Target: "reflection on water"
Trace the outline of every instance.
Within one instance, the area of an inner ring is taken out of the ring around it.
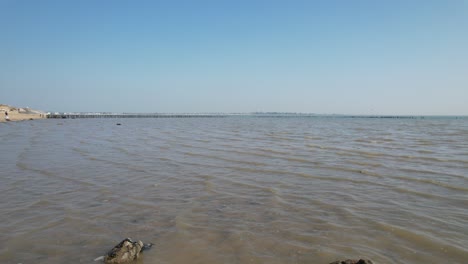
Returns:
[[[468,258],[468,209],[468,119],[438,119],[411,120],[403,119],[274,118],[231,117],[206,119],[99,119],[53,120],[0,124],[1,145],[0,226],[0,263],[91,263],[126,236],[155,243],[155,248],[144,253],[140,263],[328,263],[337,259],[367,257],[379,263],[464,263]]]

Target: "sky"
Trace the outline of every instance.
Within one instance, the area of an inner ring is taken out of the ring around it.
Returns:
[[[0,0],[0,103],[49,111],[73,112],[84,111],[128,112],[201,113],[293,112],[325,114],[419,115],[468,115],[468,1],[447,0],[339,1],[254,1],[203,1],[148,1],[88,0],[72,1]]]

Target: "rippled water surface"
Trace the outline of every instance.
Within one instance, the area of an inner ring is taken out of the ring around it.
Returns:
[[[367,257],[378,263],[468,263],[468,119],[281,118],[228,117],[220,118],[113,119],[45,120],[0,124],[1,147],[0,154],[0,263],[91,263],[126,236],[155,244],[137,263],[328,263],[337,259]]]

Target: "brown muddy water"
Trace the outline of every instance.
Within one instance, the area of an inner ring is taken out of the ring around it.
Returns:
[[[0,263],[94,263],[96,257],[103,255],[123,238],[129,237],[156,244],[137,263],[205,263],[328,263],[338,259],[366,257],[377,263],[468,263],[468,119],[292,118],[228,117],[224,118],[43,120],[0,124]]]

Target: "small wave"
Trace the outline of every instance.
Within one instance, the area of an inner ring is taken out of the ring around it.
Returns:
[[[265,153],[273,154],[290,155],[290,153],[288,152],[277,150],[275,150],[267,148],[255,148],[252,150],[259,151]]]
[[[435,171],[431,170],[423,169],[418,169],[404,168],[400,168],[397,170],[410,173],[423,174],[428,175],[426,174],[432,175],[439,176],[443,175],[453,177],[460,179],[467,180],[468,178],[462,175],[455,174],[451,173]]]
[[[433,179],[417,178],[413,178],[401,176],[389,176],[396,179],[404,180],[402,181],[408,181],[420,183],[428,184],[436,186],[441,187],[448,189],[459,191],[468,191],[468,188],[466,188],[462,186],[456,186],[441,182]]]
[[[373,163],[366,161],[362,160],[364,161],[356,160],[352,160],[348,162],[350,163],[361,166],[372,167],[381,167],[382,165],[383,164],[377,163]]]
[[[239,159],[226,158],[219,156],[204,154],[200,153],[188,152],[182,152],[182,154],[197,157],[202,157],[212,159],[220,160],[232,163],[247,164],[247,165],[260,166],[265,166],[266,164],[264,163],[252,161],[238,160]]]
[[[321,145],[311,144],[306,144],[307,147],[311,148],[326,149],[328,148],[326,147]]]
[[[458,247],[447,243],[443,241],[429,233],[407,229],[393,225],[380,222],[376,225],[382,230],[387,233],[398,238],[402,241],[404,241],[412,245],[418,245],[419,247],[423,247],[428,251],[433,252],[437,252],[443,250],[448,256],[457,258],[462,259],[467,256],[468,252],[464,249]]]
[[[73,178],[62,176],[50,171],[34,168],[33,168],[29,166],[25,163],[21,162],[17,162],[17,167],[22,169],[25,170],[34,172],[48,177],[52,177],[65,180],[68,181],[90,186],[96,186],[94,185],[96,184],[81,180],[80,180]]]
[[[432,154],[436,152],[429,150],[428,150],[419,150],[416,152],[423,154]]]

